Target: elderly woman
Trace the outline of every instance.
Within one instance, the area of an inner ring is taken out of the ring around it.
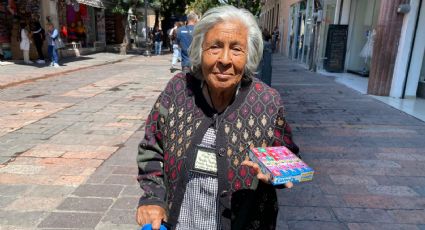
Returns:
[[[193,65],[191,73],[186,75],[178,74],[168,84],[157,100],[146,122],[145,136],[139,146],[139,153],[137,158],[139,169],[138,179],[143,190],[136,216],[139,225],[151,223],[154,229],[158,229],[162,221],[167,222],[175,229],[274,229],[278,210],[276,188],[270,185],[268,175],[261,174],[259,166],[246,158],[246,148],[250,146],[288,146],[293,152],[298,153],[298,147],[292,142],[291,131],[285,120],[283,106],[278,92],[253,77],[262,53],[263,42],[261,32],[253,16],[248,11],[230,6],[209,9],[195,27],[190,51],[190,55]],[[289,182],[286,187],[293,186]]]

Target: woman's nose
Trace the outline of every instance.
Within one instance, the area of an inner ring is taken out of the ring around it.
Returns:
[[[227,49],[224,49],[219,58],[219,62],[225,66],[229,65],[230,64],[232,60],[231,58],[230,49],[226,48]]]

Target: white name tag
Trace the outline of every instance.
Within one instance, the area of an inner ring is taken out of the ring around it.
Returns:
[[[195,163],[194,168],[196,170],[205,171],[203,172],[211,173],[216,175],[217,173],[217,163],[216,156],[215,152],[202,149],[198,148],[197,150]]]

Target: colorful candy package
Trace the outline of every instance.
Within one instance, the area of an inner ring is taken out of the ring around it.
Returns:
[[[277,147],[269,147],[261,148],[263,147],[252,148],[248,150],[248,154],[250,159],[255,162],[258,163],[261,169],[264,174],[269,173],[271,176],[271,183],[274,185],[279,185],[284,184],[290,181],[294,183],[298,183],[312,180],[313,178],[314,170],[294,154],[287,148],[283,146],[279,146]]]

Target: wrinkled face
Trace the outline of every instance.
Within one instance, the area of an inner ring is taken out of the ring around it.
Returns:
[[[238,20],[231,20],[219,23],[212,27],[206,34],[202,46],[202,70],[203,76],[210,88],[217,91],[224,91],[234,89],[241,80],[244,72],[244,68],[247,62],[248,36],[248,29]]]

